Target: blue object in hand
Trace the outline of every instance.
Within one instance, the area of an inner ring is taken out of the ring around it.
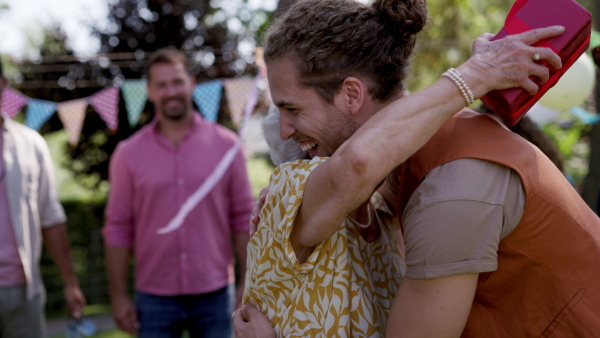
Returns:
[[[85,319],[82,317],[70,320],[67,324],[66,338],[78,338],[91,336],[96,333],[96,327],[94,323],[90,320]]]

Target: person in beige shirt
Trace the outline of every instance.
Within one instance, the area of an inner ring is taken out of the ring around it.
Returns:
[[[36,132],[0,114],[0,136],[2,140],[0,174],[0,204],[1,233],[6,235],[0,238],[0,322],[0,338],[39,338],[45,336],[44,304],[45,300],[45,292],[40,273],[40,258],[43,242],[50,253],[60,273],[64,283],[64,294],[69,313],[74,317],[79,317],[86,302],[73,269],[69,241],[65,224],[66,216],[58,198],[52,162],[48,148],[43,138]],[[0,63],[0,94],[7,83],[2,73],[2,66]]]

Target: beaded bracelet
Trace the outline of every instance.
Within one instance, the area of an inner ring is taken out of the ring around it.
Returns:
[[[474,96],[472,92],[464,80],[462,79],[461,74],[457,69],[451,68],[442,74],[442,76],[446,77],[452,80],[458,88],[462,94],[466,102],[467,106],[471,105],[475,101]]]

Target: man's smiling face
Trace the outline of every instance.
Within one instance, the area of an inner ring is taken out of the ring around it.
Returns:
[[[349,114],[338,108],[335,103],[329,104],[318,95],[314,89],[304,87],[299,84],[296,66],[292,59],[288,57],[283,57],[267,63],[268,75],[271,94],[274,104],[280,109],[280,135],[283,140],[292,139],[300,144],[303,150],[307,150],[311,157],[320,156],[331,156],[339,146],[351,136],[358,128]]]

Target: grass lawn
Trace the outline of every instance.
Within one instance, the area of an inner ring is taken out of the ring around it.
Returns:
[[[256,198],[262,188],[268,187],[269,183],[269,179],[272,172],[273,168],[269,161],[263,157],[255,157],[247,159],[246,164],[249,178],[252,189],[253,196]]]

